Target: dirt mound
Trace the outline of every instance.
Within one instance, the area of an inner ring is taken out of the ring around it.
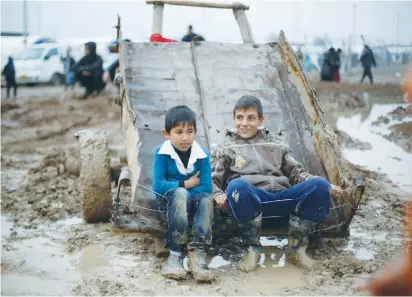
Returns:
[[[390,135],[389,136],[385,136],[385,138],[394,142],[400,146],[406,151],[410,153],[412,153],[412,121],[408,122],[394,125],[390,127],[391,131],[392,131]]]
[[[401,106],[400,106],[388,114],[389,115],[393,117],[394,119],[401,120],[405,117],[412,117],[412,106],[405,107]]]
[[[398,96],[402,97],[403,93],[402,88],[400,84],[372,84],[374,85],[366,84],[353,84],[344,82],[338,83],[340,84],[329,82],[314,81],[310,83],[315,88],[316,92],[339,92],[349,94],[357,93],[361,93],[365,92],[373,94],[379,94],[379,96]]]
[[[355,149],[364,150],[368,150],[372,149],[372,147],[369,143],[358,140],[353,138],[345,132],[334,129],[334,132],[339,136],[338,138],[340,147],[343,148]]]
[[[30,169],[20,188],[12,192],[2,190],[2,210],[14,213],[18,221],[23,221],[25,220],[32,221],[39,218],[43,218],[54,221],[58,220],[79,212],[81,203],[80,198],[79,182],[76,177],[64,171],[64,165],[66,157],[64,152],[52,151],[44,157],[41,163]]]
[[[20,105],[14,102],[6,101],[2,101],[1,104],[1,112],[2,114],[8,112],[9,110],[16,109],[20,107]]]
[[[412,153],[412,121],[405,122],[405,119],[412,117],[412,107],[410,106],[406,107],[400,106],[385,116],[381,116],[375,121],[371,124],[378,126],[383,124],[388,125],[392,120],[403,121],[402,123],[396,124],[389,127],[392,132],[388,135],[382,135],[387,139],[395,143],[401,147],[407,152]]]

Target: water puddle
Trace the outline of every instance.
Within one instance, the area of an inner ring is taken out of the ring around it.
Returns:
[[[13,227],[14,223],[10,220],[9,219],[7,216],[1,215],[1,236],[4,237],[10,237],[10,232],[12,232],[13,231]]]
[[[350,238],[348,245],[345,250],[353,252],[356,258],[360,260],[370,260],[374,259],[377,252],[375,250],[379,245],[386,242],[390,242],[392,244],[402,246],[402,238],[397,237],[392,235],[388,232],[380,231],[379,230],[366,232],[361,229],[352,228]]]
[[[85,246],[80,252],[80,270],[83,272],[91,271],[97,269],[101,268],[107,265],[108,265],[108,261],[107,256],[108,256],[105,251],[103,245],[99,244],[90,244],[92,245]]]
[[[370,260],[374,259],[375,253],[375,252],[366,248],[362,247],[355,247],[354,243],[353,242],[349,242],[348,246],[345,250],[353,252],[356,258],[360,260]]]
[[[73,289],[86,279],[109,279],[120,282],[128,282],[128,278],[121,279],[121,275],[123,275],[135,267],[140,270],[147,271],[146,276],[150,274],[149,266],[154,265],[152,257],[123,253],[120,246],[116,244],[92,243],[83,247],[78,251],[71,253],[66,250],[67,236],[75,226],[84,224],[83,219],[79,217],[74,217],[56,222],[50,222],[37,225],[36,229],[26,229],[22,227],[17,227],[7,216],[2,214],[1,219],[2,245],[2,273],[1,278],[3,295],[73,295]],[[113,235],[114,241],[122,239]],[[144,286],[146,284],[142,283],[138,285]]]
[[[228,261],[224,260],[222,256],[216,256],[212,258],[212,259],[208,265],[209,268],[214,269],[221,269],[225,267],[232,267],[232,263]]]
[[[285,248],[287,244],[287,239],[282,239],[275,237],[261,237],[261,242],[263,247],[264,253],[261,254],[257,270],[247,275],[247,281],[249,286],[242,288],[242,294],[251,295],[256,295],[255,286],[258,286],[261,291],[273,292],[273,290],[283,288],[294,288],[304,286],[304,275],[301,269],[294,265],[288,263],[286,259]],[[236,269],[235,265],[224,259],[219,255],[211,258],[208,267],[222,272]]]
[[[403,190],[412,194],[412,165],[412,154],[407,153],[401,147],[381,136],[389,134],[389,126],[404,121],[392,121],[386,124],[372,125],[380,116],[385,116],[392,111],[401,106],[407,106],[400,104],[374,104],[367,119],[362,120],[362,116],[358,114],[351,117],[347,117],[339,118],[336,124],[338,129],[348,134],[352,137],[361,141],[371,143],[372,150],[362,150],[345,148],[341,149],[343,154],[351,163],[366,167],[367,169],[383,173]]]
[[[286,247],[288,240],[283,238],[273,237],[261,237],[261,243],[265,252],[261,256],[259,263],[259,268],[254,275],[254,279],[252,281],[259,287],[263,286],[263,287],[267,286],[269,290],[291,287],[300,287],[304,285],[304,281],[303,279],[304,275],[303,270],[292,264],[289,264],[286,259]],[[250,293],[252,296],[253,292],[251,289]],[[270,286],[273,289],[269,289]]]
[[[3,189],[9,193],[14,192],[18,190],[25,177],[27,174],[28,170],[26,169],[5,169],[7,170],[2,170],[0,174],[1,178],[1,184]]]
[[[70,258],[65,251],[62,245],[48,238],[36,237],[10,243],[5,249],[2,242],[2,264],[7,263],[7,268],[3,270],[1,275],[2,285],[1,289],[2,294],[9,295],[71,295],[71,289],[75,282],[80,280],[80,276],[76,273],[75,269],[70,263]]]

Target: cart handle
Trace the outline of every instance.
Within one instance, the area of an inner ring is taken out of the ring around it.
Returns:
[[[165,4],[172,5],[183,6],[200,7],[211,8],[230,9],[233,11],[234,15],[239,27],[241,35],[242,35],[243,43],[254,43],[254,40],[250,25],[247,19],[245,11],[249,9],[249,6],[247,6],[238,2],[234,2],[233,4],[216,3],[202,2],[196,2],[180,0],[177,1],[167,0],[160,1],[156,0],[147,0],[146,3],[148,4],[152,4],[154,9],[153,13],[152,26],[152,36],[158,34],[162,35],[163,11]]]
[[[241,3],[237,2],[236,2],[232,4],[216,3],[204,2],[182,1],[177,1],[165,0],[161,1],[153,0],[147,0],[146,3],[149,4],[156,4],[160,5],[164,4],[180,6],[185,6],[198,7],[209,8],[226,9],[239,10],[237,9],[244,10],[249,10],[249,6],[247,6]]]

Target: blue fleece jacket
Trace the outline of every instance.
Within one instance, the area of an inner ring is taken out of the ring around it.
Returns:
[[[198,171],[199,171],[200,184],[197,186],[188,190],[192,197],[199,193],[206,193],[211,194],[212,190],[211,171],[210,158],[208,153],[196,142],[193,143],[187,168],[185,168],[179,157],[173,147],[170,141],[167,141],[154,150],[154,156],[152,180],[152,186],[154,191],[159,194],[164,195],[170,190],[178,188],[180,181],[188,180],[192,176]],[[157,193],[155,198],[158,198]]]

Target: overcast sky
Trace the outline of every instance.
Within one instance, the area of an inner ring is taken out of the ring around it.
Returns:
[[[358,35],[363,34],[373,42],[382,39],[387,43],[395,43],[397,38],[397,21],[399,17],[399,43],[412,43],[412,1],[347,1],[343,2],[331,1],[316,2],[312,1],[293,2],[269,1],[248,1],[240,1],[251,6],[247,14],[256,40],[263,41],[271,34],[284,30],[288,39],[292,41],[304,40],[305,33],[309,39],[316,35],[323,36],[326,32],[330,38],[346,38],[355,30]],[[139,0],[127,1],[64,1],[60,0],[48,1],[38,1],[28,0],[28,31],[33,35],[53,36],[57,38],[91,38],[95,36],[115,36],[115,31],[112,27],[116,22],[116,14],[119,13],[122,18],[122,28],[125,37],[136,39],[149,38],[151,29],[152,7]],[[163,34],[168,37],[180,37],[185,33],[188,24],[193,24],[195,31],[202,34],[207,40],[230,41],[242,40],[232,12],[228,10],[223,10],[166,6],[164,11]],[[6,1],[1,0],[1,31],[23,31],[23,0]],[[229,3],[233,1],[218,1]]]

